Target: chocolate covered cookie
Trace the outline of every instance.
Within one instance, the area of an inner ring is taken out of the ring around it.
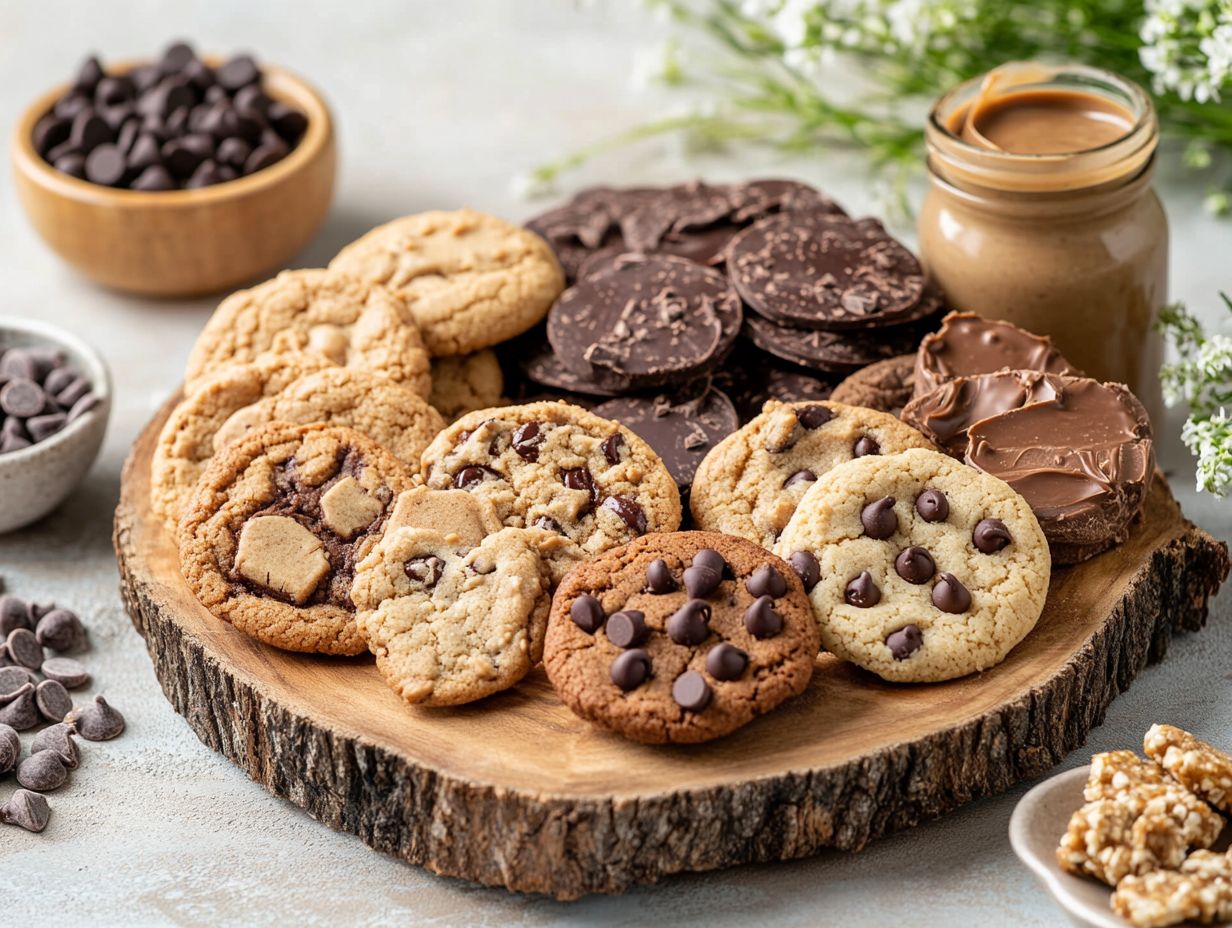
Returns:
[[[781,359],[809,369],[843,375],[857,371],[869,365],[910,352],[917,346],[921,338],[936,326],[936,314],[929,315],[913,323],[866,331],[837,331],[809,330],[784,325],[753,314],[747,314],[744,333],[757,347]]]
[[[695,743],[725,735],[804,690],[812,674],[818,646],[817,630],[803,586],[793,567],[751,542],[716,533],[685,532],[647,536],[593,558],[570,573],[553,598],[544,657],[547,674],[560,697],[579,716],[639,742]]]
[[[914,391],[914,376],[915,354],[905,354],[872,364],[851,374],[835,387],[831,399],[849,405],[862,406],[898,415],[911,399]]]

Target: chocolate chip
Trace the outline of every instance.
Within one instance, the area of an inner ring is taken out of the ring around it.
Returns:
[[[237,91],[234,97],[234,104],[239,109],[264,114],[270,106],[272,101],[258,85],[248,85]]]
[[[51,722],[61,722],[72,708],[72,700],[64,686],[56,681],[48,679],[38,684],[35,691],[35,700],[39,713],[47,720]]]
[[[11,726],[0,724],[0,775],[12,770],[20,760],[21,752],[20,738],[17,731]]]
[[[541,515],[534,520],[533,527],[559,534],[565,534],[560,524],[554,519],[549,516]]]
[[[88,157],[96,148],[113,140],[113,132],[106,122],[92,111],[87,109],[76,114],[72,122],[68,141],[74,152]]]
[[[869,608],[876,605],[881,600],[881,592],[874,582],[869,572],[865,570],[847,584],[844,594],[845,601],[851,605],[861,608]]]
[[[160,165],[152,165],[141,172],[131,185],[131,189],[146,192],[158,192],[176,189],[175,181],[167,170]]]
[[[50,414],[31,417],[25,423],[28,433],[34,442],[41,442],[62,430],[67,423],[67,414],[58,412]]]
[[[782,615],[773,609],[773,598],[768,595],[762,595],[755,600],[746,611],[744,617],[744,623],[748,632],[758,639],[772,638],[780,633],[783,627],[783,620]]]
[[[833,419],[833,412],[828,408],[821,405],[810,405],[796,411],[797,419],[802,426],[810,431],[816,429]]]
[[[44,661],[44,654],[42,646],[38,643],[35,633],[26,628],[17,628],[10,632],[6,639],[6,646],[9,654],[16,663],[36,671],[41,667]]]
[[[797,471],[789,476],[784,482],[784,488],[789,487],[802,482],[812,482],[817,480],[817,475],[811,470],[806,468]]]
[[[895,660],[900,661],[908,658],[922,647],[923,641],[923,634],[916,624],[909,624],[891,633],[886,637],[885,642]]]
[[[0,637],[7,638],[8,634],[15,629],[20,628],[29,629],[33,627],[28,604],[23,600],[11,594],[0,595]]]
[[[1012,535],[1003,521],[995,518],[986,518],[979,521],[974,528],[972,535],[972,543],[981,553],[990,554],[1003,549],[1012,542]]]
[[[667,619],[666,630],[669,636],[675,643],[683,645],[698,645],[709,636],[709,623],[711,616],[711,607],[701,599],[690,599]]]
[[[55,609],[56,605],[54,601],[45,600],[43,601],[35,601],[30,604],[30,613],[34,625],[46,615]]]
[[[586,492],[589,497],[589,503],[582,512],[589,512],[590,508],[597,499],[597,489],[592,475],[586,467],[566,469],[562,472],[561,477],[564,486],[570,489]]]
[[[308,121],[304,113],[279,102],[270,103],[266,116],[270,124],[288,144],[295,144],[303,135],[307,129]]]
[[[75,770],[79,764],[79,753],[76,743],[71,739],[74,733],[72,728],[69,724],[62,722],[48,726],[36,734],[32,740],[30,747],[31,754],[46,750],[50,750],[58,755],[66,768]]]
[[[948,517],[950,509],[947,497],[941,491],[933,489],[926,489],[917,497],[915,507],[918,514],[927,522],[931,523],[944,522]]]
[[[683,579],[685,588],[689,596],[694,599],[704,599],[720,586],[722,575],[708,566],[695,563],[684,570]]]
[[[914,584],[922,584],[932,578],[936,570],[934,560],[927,550],[919,546],[909,546],[901,551],[895,561],[895,568],[898,575],[908,582]]]
[[[445,564],[443,560],[436,556],[425,556],[413,558],[404,565],[404,573],[411,581],[427,587],[434,587],[439,580],[443,572]]]
[[[93,702],[74,709],[67,719],[81,737],[91,741],[109,740],[118,736],[124,731],[125,723],[123,716],[116,710],[101,695],[95,697]]]
[[[34,381],[23,378],[15,378],[6,383],[0,390],[0,407],[7,415],[28,418],[40,414],[46,406],[47,399],[42,389]]]
[[[19,348],[13,348],[0,354],[0,378],[7,380],[23,379],[34,381],[38,376],[36,360],[30,351]]]
[[[650,563],[646,571],[647,585],[647,591],[656,595],[663,595],[674,591],[678,586],[666,562],[661,558],[657,558]]]
[[[757,568],[746,582],[745,586],[747,591],[754,597],[768,596],[775,598],[785,595],[787,591],[787,582],[772,565],[766,564]]]
[[[35,687],[33,683],[26,683],[16,691],[0,698],[0,723],[7,725],[18,731],[26,731],[39,723],[39,713],[34,699]]]
[[[703,676],[695,671],[686,671],[673,682],[672,690],[673,698],[677,704],[687,711],[697,712],[703,710],[710,702],[712,693]]]
[[[608,618],[605,628],[606,634],[610,642],[618,647],[625,649],[635,647],[643,643],[649,636],[650,630],[645,621],[644,615],[641,611],[633,610],[621,610]]]
[[[880,454],[880,446],[877,441],[870,437],[864,436],[859,439],[854,443],[852,451],[855,458],[866,456]]]
[[[230,91],[236,91],[259,80],[261,75],[254,59],[248,55],[237,55],[226,62],[217,69],[215,77],[219,85]]]
[[[971,604],[971,596],[968,590],[952,573],[942,572],[937,582],[932,589],[931,600],[938,609],[948,613],[959,614],[968,610]]]
[[[35,673],[26,667],[14,665],[0,667],[0,700],[15,694],[28,684],[37,684],[38,679]]]
[[[42,675],[48,679],[57,681],[69,689],[74,689],[86,685],[91,677],[85,667],[78,661],[71,658],[55,657],[44,660],[41,670]]]
[[[36,631],[36,638],[41,645],[61,652],[72,651],[82,646],[85,641],[85,630],[77,615],[68,609],[57,608],[47,613],[39,620]]]
[[[16,779],[24,788],[39,792],[51,791],[60,787],[67,779],[68,771],[60,757],[55,751],[45,750],[30,755],[17,766]]]
[[[0,806],[0,821],[21,827],[28,831],[35,833],[42,832],[47,826],[50,816],[50,808],[45,797],[37,793],[24,789],[17,789],[7,802]]]
[[[709,567],[721,576],[725,575],[728,570],[727,562],[717,550],[710,548],[703,548],[696,552],[691,561],[692,565]]]
[[[168,46],[162,56],[158,65],[158,69],[162,74],[170,76],[179,72],[196,59],[194,51],[188,43],[181,41],[177,41]]]
[[[706,660],[706,670],[715,679],[721,681],[728,681],[737,679],[742,675],[748,664],[748,656],[746,652],[726,642],[722,642],[709,649]]]
[[[523,424],[514,432],[512,440],[512,448],[522,459],[531,462],[537,462],[539,457],[539,449],[545,438],[539,422],[532,421]]]
[[[613,683],[624,691],[632,690],[639,686],[649,678],[651,671],[651,659],[649,653],[639,647],[625,651],[617,656],[610,668],[610,677]]]
[[[92,94],[104,74],[103,70],[97,56],[90,55],[86,58],[80,66],[73,82],[74,89],[84,94]]]
[[[612,511],[622,519],[628,527],[638,535],[646,534],[648,523],[644,511],[638,503],[628,497],[620,496],[609,496],[603,501],[602,508]]]
[[[816,586],[820,579],[820,565],[816,557],[810,551],[799,550],[788,556],[788,561],[802,581],[805,591],[809,592]]]
[[[282,145],[263,144],[254,149],[244,165],[244,174],[252,174],[271,166],[281,160],[287,152],[286,147]]]
[[[898,528],[898,519],[893,507],[897,501],[894,497],[887,496],[866,505],[861,512],[861,521],[866,535],[871,538],[881,540],[890,538]]]
[[[601,449],[607,462],[612,465],[619,463],[621,459],[621,449],[626,445],[622,433],[616,432],[605,438],[601,445]]]
[[[70,407],[80,399],[91,391],[90,382],[84,377],[77,377],[55,394],[54,399],[60,406]]]
[[[223,181],[224,177],[218,165],[212,160],[206,160],[200,164],[185,183],[185,189],[198,189],[214,185]]]
[[[597,632],[603,625],[606,617],[600,601],[592,595],[585,594],[575,599],[570,608],[570,617],[579,628],[590,634]]]
[[[459,470],[455,476],[453,481],[455,488],[464,489],[479,483],[486,479],[493,478],[499,478],[499,474],[487,467],[479,465],[468,465]]]
[[[32,132],[32,141],[39,154],[45,157],[50,150],[68,140],[71,125],[71,121],[49,113],[42,117],[36,124]]]
[[[116,186],[124,176],[126,168],[124,155],[117,146],[110,144],[103,144],[98,146],[86,156],[85,169],[86,179],[96,184],[107,186]]]
[[[223,163],[228,164],[238,169],[242,167],[250,155],[252,150],[250,145],[242,139],[237,137],[230,137],[220,141],[216,153],[217,160]]]

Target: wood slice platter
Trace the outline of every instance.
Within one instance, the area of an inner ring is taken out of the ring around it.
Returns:
[[[368,659],[329,659],[282,652],[255,642],[204,611],[181,581],[174,543],[148,508],[149,460],[169,406],[144,430],[126,465],[114,530],[125,606],[145,639],[165,695],[205,744],[226,756],[275,795],[290,801],[330,827],[357,835],[371,846],[442,874],[562,898],[623,890],[670,874],[810,855],[824,848],[859,849],[881,835],[907,828],[1046,771],[1077,747],[1146,664],[1163,656],[1173,631],[1202,628],[1209,598],[1228,574],[1228,548],[1185,520],[1162,477],[1157,476],[1141,521],[1126,544],[1078,567],[1056,570],[1041,623],[1004,663],[989,672],[940,685],[896,687],[825,655],[806,694],[725,739],[697,746],[641,746],[595,729],[568,712],[539,670],[515,689],[471,706],[445,710],[407,708],[389,691]]]

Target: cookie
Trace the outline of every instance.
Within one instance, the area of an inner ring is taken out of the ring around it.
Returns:
[[[492,509],[482,498],[459,490],[440,491],[419,487],[402,494],[378,544],[358,564],[351,596],[358,610],[357,624],[389,685],[407,703],[444,707],[472,702],[513,686],[541,659],[550,603],[549,580],[539,547],[546,532],[501,527]]]
[[[150,500],[153,511],[173,534],[182,514],[184,505],[217,449],[215,437],[234,414],[280,392],[302,376],[332,366],[323,357],[314,354],[268,352],[249,362],[227,365],[203,380],[196,391],[188,395],[176,406],[161,430],[152,458]]]
[[[577,715],[636,741],[651,743],[697,743],[726,735],[805,689],[812,675],[818,647],[817,631],[802,582],[790,566],[752,542],[715,533],[684,532],[646,536],[585,562],[568,575],[553,598],[544,657],[545,668],[558,695]]]
[[[451,212],[427,212],[398,219],[378,227],[343,249],[332,261],[330,267],[371,283],[388,287],[408,309],[433,357],[472,353],[514,337],[541,320],[564,287],[564,275],[548,244],[538,235],[497,218],[468,209]]]
[[[675,481],[652,448],[628,428],[565,402],[545,402],[475,411],[463,417],[439,434],[422,456],[422,474],[427,485],[436,489],[462,488],[490,502],[505,527],[538,528],[560,535],[558,547],[547,553],[554,579],[559,579],[576,559],[601,552],[651,532],[675,531],[682,513]]]
[[[802,329],[783,325],[750,313],[745,318],[745,335],[759,348],[783,360],[813,370],[839,374],[848,374],[867,366],[911,351],[917,346],[921,338],[936,327],[936,315],[929,315],[914,323],[874,330],[840,332]]]
[[[238,291],[224,300],[210,318],[190,354],[186,374],[185,393],[196,392],[204,377],[228,363],[250,361],[264,351],[317,353],[336,365],[356,368],[383,375],[405,384],[426,398],[430,388],[429,360],[418,330],[398,300],[387,291],[347,275],[316,269],[284,271],[276,277],[248,290]]]
[[[834,388],[831,398],[848,405],[861,406],[899,415],[913,396],[915,354],[904,354],[874,363],[851,374]]]
[[[730,244],[727,263],[729,275],[740,296],[761,316],[789,327],[835,331],[869,328],[910,322],[935,311],[924,298],[925,278],[918,260],[874,219],[855,219],[823,213],[792,213],[761,220],[737,236]]]
[[[743,315],[741,301],[722,274],[676,256],[617,255],[565,292],[550,310],[546,334],[562,365],[581,378],[607,377],[629,389],[648,388],[691,380],[713,369],[729,351],[739,333]]]
[[[447,421],[452,421],[470,411],[499,405],[504,385],[499,359],[493,351],[486,349],[472,354],[438,358],[434,359],[431,366],[432,384],[429,402]]]
[[[412,487],[413,474],[389,452],[355,430],[318,424],[301,426],[275,422],[254,429],[213,459],[189,501],[178,534],[181,570],[188,587],[208,611],[258,640],[286,650],[349,655],[365,651],[350,595],[356,563],[373,547],[399,493]]]
[[[783,558],[815,557],[819,580],[809,593],[825,649],[891,682],[938,682],[989,669],[1002,661],[1038,622],[1048,590],[1051,565],[1047,541],[1027,502],[1003,482],[956,461],[941,452],[916,448],[894,455],[866,457],[844,463],[821,475],[801,501],[774,549]]]
[[[786,404],[770,401],[761,414],[714,447],[700,465],[693,481],[690,506],[696,525],[701,529],[741,536],[771,549],[810,485],[829,469],[856,456],[892,454],[912,448],[931,448],[931,444],[916,431],[887,414],[831,402]]]

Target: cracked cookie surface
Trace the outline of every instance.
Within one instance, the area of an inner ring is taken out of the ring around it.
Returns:
[[[428,403],[438,410],[448,423],[469,412],[499,405],[504,387],[504,379],[498,358],[492,350],[486,349],[471,354],[437,358],[431,362],[432,388]]]

